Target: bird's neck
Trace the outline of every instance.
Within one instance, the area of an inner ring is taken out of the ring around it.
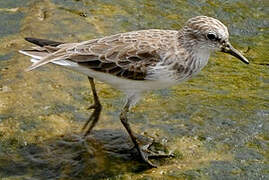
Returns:
[[[193,36],[192,35],[183,33],[183,31],[179,31],[178,38],[179,45],[183,47],[187,52],[191,58],[188,59],[194,58],[193,59],[197,60],[195,61],[201,61],[198,63],[202,66],[199,68],[202,68],[207,64],[209,56],[210,56],[211,52],[208,48],[204,47],[200,44],[198,43],[199,41]]]

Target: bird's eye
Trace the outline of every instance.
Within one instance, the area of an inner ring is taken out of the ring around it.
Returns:
[[[207,33],[207,38],[210,40],[217,40],[217,38],[215,34],[211,33],[209,33],[208,35]]]

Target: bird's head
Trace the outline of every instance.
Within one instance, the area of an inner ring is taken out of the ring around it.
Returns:
[[[205,49],[209,51],[219,51],[230,54],[235,57],[239,59],[243,62],[247,64],[250,62],[237,50],[230,44],[229,39],[229,35],[227,27],[222,23],[218,20],[214,18],[205,16],[198,16],[193,18],[192,18],[187,21],[183,29],[184,42],[189,46],[192,46],[199,49]]]

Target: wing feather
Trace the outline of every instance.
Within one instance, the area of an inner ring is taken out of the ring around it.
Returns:
[[[143,30],[140,31],[118,34],[88,41],[85,41],[81,43],[77,43],[61,44],[55,47],[55,46],[41,47],[47,49],[48,55],[44,57],[39,61],[30,66],[27,70],[31,70],[48,63],[59,60],[69,60],[78,63],[79,65],[87,67],[96,71],[113,74],[113,75],[124,78],[138,80],[144,80],[147,74],[148,66],[153,66],[162,60],[161,51],[166,51],[171,45],[175,38],[176,30],[171,37],[171,31],[168,32],[164,30]],[[169,34],[170,36],[165,36],[162,34]]]

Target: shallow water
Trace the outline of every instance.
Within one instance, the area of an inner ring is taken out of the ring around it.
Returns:
[[[0,1],[0,177],[9,179],[153,179],[269,179],[268,151],[269,141],[269,53],[269,29],[268,4],[266,0],[254,1],[250,0],[208,1],[172,1],[96,0],[92,1],[74,0],[46,0],[42,1],[28,0]],[[85,141],[81,137],[81,128],[91,112],[86,109],[92,102],[89,83],[86,76],[51,65],[47,65],[31,72],[24,73],[24,69],[30,65],[29,58],[17,53],[17,50],[31,46],[22,37],[30,36],[62,41],[80,41],[111,34],[133,30],[154,28],[169,29],[179,29],[188,18],[201,14],[216,17],[229,27],[231,42],[252,62],[248,66],[232,57],[219,53],[212,56],[208,65],[197,77],[180,85],[147,94],[129,116],[133,128],[145,141],[149,141],[146,137],[154,138],[159,143],[155,146],[164,152],[173,151],[176,157],[164,160],[152,160],[160,166],[156,169],[147,169],[135,158],[136,152],[130,150],[132,145],[118,118],[123,102],[123,94],[102,83],[97,81],[97,89],[104,108],[100,121],[92,134]]]

